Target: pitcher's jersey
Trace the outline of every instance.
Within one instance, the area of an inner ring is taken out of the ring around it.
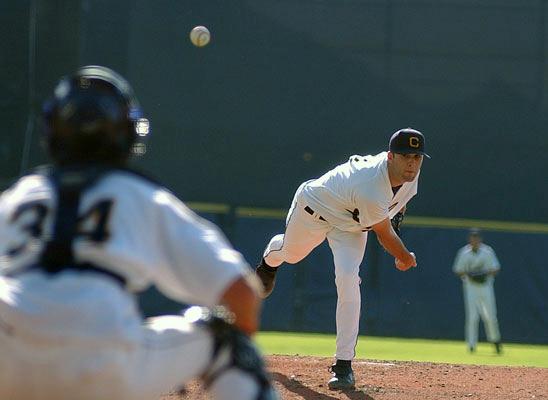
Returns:
[[[217,227],[196,215],[169,191],[133,173],[122,171],[114,171],[106,174],[93,186],[83,192],[80,201],[78,230],[74,243],[74,258],[77,263],[88,262],[124,277],[128,288],[123,288],[107,275],[90,272],[66,270],[52,276],[39,271],[18,272],[37,262],[44,245],[44,238],[51,234],[57,198],[48,178],[38,174],[23,177],[0,197],[0,314],[5,323],[20,326],[21,331],[36,332],[51,337],[79,335],[97,339],[102,337],[123,340],[138,332],[140,316],[131,293],[154,285],[168,297],[181,302],[211,306],[216,304],[229,284],[250,270],[242,255],[234,250]]]
[[[304,197],[312,209],[324,218],[333,226],[344,231],[359,231],[368,230],[374,225],[387,218],[391,218],[404,207],[411,198],[417,194],[419,172],[412,182],[404,183],[394,196],[388,175],[387,158],[387,152],[383,152],[374,156],[370,155],[366,156],[352,155],[346,163],[339,165],[319,178],[307,182],[303,189]]]
[[[471,245],[469,244],[461,248],[458,252],[454,262],[453,269],[454,273],[476,274],[480,274],[497,271],[500,269],[500,264],[493,249],[489,246],[481,242],[476,253],[474,252]]]

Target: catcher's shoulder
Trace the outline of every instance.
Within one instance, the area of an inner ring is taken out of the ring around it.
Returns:
[[[153,196],[159,192],[169,193],[170,197],[177,198],[177,196],[166,186],[156,178],[142,171],[130,168],[119,168],[112,171],[107,178],[108,180],[107,184],[116,191],[123,192],[138,193],[146,197]]]

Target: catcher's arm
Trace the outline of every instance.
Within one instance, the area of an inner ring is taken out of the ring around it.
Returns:
[[[376,233],[378,239],[381,244],[396,260],[396,267],[401,270],[406,270],[417,265],[415,257],[413,253],[409,252],[399,237],[394,231],[390,219],[386,217],[386,219],[372,226],[372,230]]]
[[[227,307],[234,315],[234,325],[248,335],[252,335],[257,331],[259,322],[259,314],[261,303],[259,296],[260,291],[260,287],[255,274],[249,274],[234,281],[225,291],[221,299],[221,304]]]

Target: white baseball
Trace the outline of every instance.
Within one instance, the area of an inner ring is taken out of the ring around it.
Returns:
[[[203,47],[207,45],[210,41],[211,37],[211,35],[208,29],[204,26],[196,26],[191,30],[190,35],[190,39],[193,44],[198,47]]]

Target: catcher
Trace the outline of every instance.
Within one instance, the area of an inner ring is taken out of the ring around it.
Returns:
[[[13,400],[110,399],[158,399],[162,393],[177,390],[190,379],[201,377],[215,399],[246,400],[268,400],[276,398],[260,355],[249,337],[257,330],[260,303],[256,279],[241,254],[233,249],[216,226],[198,217],[165,188],[127,167],[129,157],[138,140],[147,135],[149,126],[128,83],[111,69],[88,65],[60,81],[44,109],[46,147],[53,164],[22,177],[0,198],[0,398]],[[152,284],[166,295],[178,301],[202,305],[189,309],[184,315],[158,317],[143,321],[134,296]]]

